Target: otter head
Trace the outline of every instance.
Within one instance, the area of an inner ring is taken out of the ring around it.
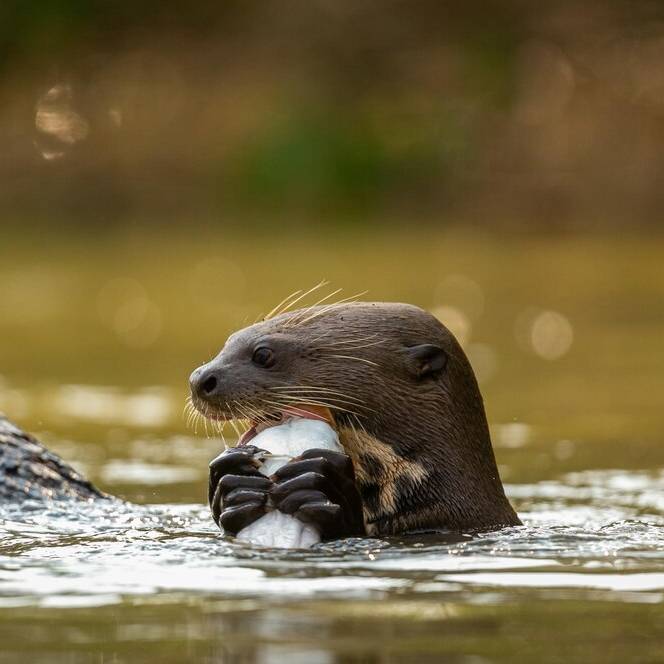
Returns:
[[[491,445],[481,396],[470,364],[456,339],[436,318],[413,305],[388,303],[348,303],[308,308],[282,314],[232,334],[217,357],[194,371],[190,379],[193,403],[206,417],[217,420],[248,419],[252,425],[240,442],[245,443],[260,429],[277,424],[287,416],[324,417],[335,427],[346,452],[352,457],[363,500],[368,532],[386,534],[424,528],[474,529],[519,523],[503,492]]]

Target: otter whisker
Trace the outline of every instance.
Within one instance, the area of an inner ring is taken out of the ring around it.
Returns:
[[[305,402],[299,401],[294,401],[283,404],[277,404],[266,399],[266,403],[275,406],[279,406],[281,410],[295,410],[302,409],[306,406],[315,406],[332,410],[351,413],[353,412],[341,406],[309,399]]]
[[[194,430],[196,435],[198,435],[199,426],[203,425],[205,421],[206,417],[205,413],[197,409],[196,416],[194,422]],[[204,405],[200,405],[204,411],[206,410]]]
[[[336,351],[343,350],[341,351],[351,350],[349,351],[360,349],[373,347],[378,346],[386,342],[384,340],[380,340],[375,342],[363,344],[338,346],[332,345],[327,345],[318,347],[317,350],[325,351],[329,350]]]
[[[185,400],[185,404],[183,410],[183,416],[185,419],[185,424],[187,428],[190,428],[193,415],[195,411],[192,403],[191,396],[190,396]]]
[[[342,305],[357,301],[358,298],[361,297],[368,292],[364,291],[339,300],[335,302],[322,307],[319,310],[315,311],[308,316],[298,318],[294,325],[287,325],[287,327],[293,327],[300,326],[334,310],[342,307]],[[305,315],[307,311],[311,311],[312,307],[310,307],[304,310]]]
[[[319,393],[325,395],[337,396],[349,400],[355,401],[359,403],[364,403],[363,400],[348,394],[330,388],[302,385],[297,385],[293,386],[275,386],[269,389],[276,391],[280,394],[292,395],[294,393]]]
[[[238,419],[231,405],[227,401],[225,403],[231,416],[229,420],[227,420],[233,429],[235,433],[238,440],[241,438],[242,434],[238,428],[237,419]]]
[[[262,320],[264,321],[268,320],[281,313],[281,309],[283,306],[285,310],[288,306],[289,300],[297,296],[302,293],[301,289],[293,292],[281,301],[271,310],[263,316],[258,318],[255,322]]]
[[[340,391],[320,385],[315,385],[300,383],[302,384],[284,385],[280,385],[272,386],[268,389],[280,390],[289,391],[287,390],[306,389],[312,389],[329,391],[338,393],[342,393]]]
[[[196,410],[192,410],[189,417],[188,426],[194,430],[194,434],[197,435],[198,423],[198,418],[202,415]]]
[[[229,422],[235,433],[238,440],[241,438],[242,434],[243,433],[239,430],[236,418],[232,418],[234,419],[229,420]]]
[[[251,420],[244,408],[242,403],[236,400],[233,400],[233,403],[239,412],[242,417],[237,418],[237,423],[240,428],[245,432],[247,431],[250,425],[246,423],[251,421]]]
[[[281,393],[286,393],[286,394],[297,391],[305,391],[322,392],[332,394],[359,401],[363,400],[335,389],[322,386],[299,384],[300,385],[286,386],[275,386],[268,388]]]
[[[222,441],[224,448],[228,448],[225,437],[224,432],[224,427],[225,423],[223,422],[217,422],[217,428],[218,434]]]
[[[262,403],[275,409],[280,412],[288,408],[291,404],[284,402],[279,402],[267,399],[261,397],[259,400]]]
[[[196,434],[198,434],[198,430],[200,425],[202,425],[202,428],[205,429],[207,420],[205,416],[203,414],[199,414],[199,417],[198,417],[196,422],[195,429]]]
[[[333,354],[325,354],[324,357],[331,358],[343,359],[352,360],[363,362],[372,366],[379,366],[378,363],[368,359],[354,356],[347,355]]]
[[[361,415],[358,411],[352,409],[352,404],[348,405],[334,402],[323,401],[319,399],[314,399],[302,398],[300,399],[294,399],[289,402],[292,406],[304,405],[315,406],[319,406],[322,408],[328,408],[331,410],[338,411],[344,413],[351,413],[355,415]]]
[[[250,419],[246,413],[246,412],[241,402],[237,400],[233,400],[232,402],[234,406],[240,414],[242,417],[237,419]]]
[[[309,392],[316,392],[339,396],[351,400],[361,403],[365,402],[364,400],[330,388],[317,386],[297,385],[292,386],[275,386],[269,389],[278,391],[293,392],[300,392],[304,391]]]
[[[342,292],[344,288],[338,288],[327,295],[321,298],[307,307],[302,309],[300,313],[306,313],[307,309],[312,309],[320,305],[336,295]]]
[[[316,302],[303,309],[298,313],[293,314],[285,324],[286,327],[294,327],[298,325],[298,319],[306,314],[310,310],[328,300],[339,293],[344,289],[339,288],[334,291],[330,293]]]
[[[368,433],[363,423],[360,418],[356,415],[352,415],[357,423],[357,424],[364,433],[368,435]],[[348,421],[352,422],[352,419]]]
[[[284,399],[284,404],[297,405],[317,405],[341,411],[352,412],[362,412],[365,414],[372,411],[367,407],[355,403],[329,399],[315,395],[302,394],[288,399]]]
[[[190,422],[194,414],[198,412],[193,404],[193,400],[190,395],[185,402],[185,412],[187,416],[188,421]]]
[[[358,433],[353,423],[353,419],[349,419],[348,422],[353,432],[354,439],[357,440],[359,439]]]
[[[207,407],[204,412],[205,413],[199,413],[199,415],[197,423],[197,431],[198,429],[198,425],[201,424],[203,429],[206,436],[207,437],[208,410],[207,411]]]
[[[187,422],[190,429],[193,425],[196,433],[197,431],[198,419],[204,417],[195,407],[192,402],[189,410],[189,414]]]
[[[268,320],[276,316],[285,312],[313,292],[329,284],[328,280],[322,280],[320,283],[305,291],[299,290],[287,297],[265,316],[264,320]]]
[[[307,406],[314,406],[328,409],[331,411],[357,415],[359,415],[358,411],[353,410],[348,406],[336,403],[330,403],[313,399],[300,399],[291,401],[285,408],[295,408],[293,409],[304,408]]]
[[[216,420],[215,422],[218,433],[224,447],[226,449],[228,448],[228,444],[226,440],[224,432],[226,421],[220,421]],[[228,404],[225,402],[226,410],[228,410]]]
[[[259,423],[265,421],[266,419],[264,415],[247,403],[241,403],[238,401],[234,401],[239,411],[245,418],[251,422]]]
[[[206,404],[204,411],[205,409],[205,417],[203,418],[203,422],[205,433],[206,438],[209,438],[208,428],[209,414],[209,410]]]
[[[269,423],[271,419],[270,414],[258,405],[251,402],[243,402],[241,405],[245,413],[249,415],[249,418],[254,424],[259,423]]]
[[[376,333],[362,337],[350,338],[330,341],[327,345],[327,347],[344,346],[352,344],[356,344],[374,339],[380,335]],[[315,342],[322,341],[330,338],[330,334],[329,333],[310,340],[310,341]],[[383,343],[385,339],[382,339],[375,343]]]
[[[326,401],[338,408],[348,406],[367,411],[372,411],[372,409],[360,402],[347,400],[341,397],[325,393],[307,392],[295,392],[284,394],[280,393],[278,396],[291,402],[310,402],[313,400],[322,401]]]
[[[260,406],[253,404],[250,404],[251,408],[251,412],[254,413],[255,418],[257,422],[269,423],[272,418],[270,413],[265,412]]]
[[[199,418],[199,424],[200,422],[203,426],[206,435],[207,437],[207,430],[208,414],[208,410],[206,407],[204,411]]]
[[[360,414],[342,405],[332,403],[319,399],[313,398],[306,398],[304,404],[302,398],[294,397],[291,398],[283,396],[284,402],[280,403],[266,399],[261,399],[261,401],[267,404],[275,406],[282,410],[293,407],[308,405],[313,405],[331,409],[336,409],[344,412]]]
[[[195,421],[198,412],[190,409],[187,414],[186,426],[190,428],[192,427]]]
[[[186,424],[187,428],[193,428],[194,426],[195,421],[196,417],[198,411],[190,407],[187,409]]]
[[[246,433],[251,427],[251,421],[244,413],[240,413],[241,416],[234,420],[239,430],[241,435]]]

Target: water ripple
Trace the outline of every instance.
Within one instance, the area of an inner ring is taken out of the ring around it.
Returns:
[[[616,471],[591,471],[537,484],[509,486],[509,493],[520,508],[526,525],[483,534],[435,534],[410,538],[356,539],[324,544],[310,551],[259,550],[221,539],[204,506],[173,504],[139,506],[120,502],[85,504],[55,503],[46,509],[40,504],[0,507],[0,606],[92,606],[119,602],[128,597],[180,593],[228,597],[261,597],[275,601],[319,597],[368,597],[414,593],[429,597],[433,595],[476,597],[478,586],[494,593],[529,588],[544,592],[569,588],[578,593],[599,592],[624,601],[655,601],[664,592],[664,474]]]

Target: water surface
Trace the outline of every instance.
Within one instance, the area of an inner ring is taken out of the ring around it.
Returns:
[[[0,408],[104,487],[130,503],[0,509],[0,661],[46,662],[203,661],[255,662],[367,662],[662,661],[664,654],[664,415],[660,406],[664,368],[664,287],[658,243],[621,238],[527,240],[436,234],[425,247],[408,236],[350,237],[329,242],[300,237],[276,248],[220,236],[172,240],[139,234],[98,242],[16,241],[0,249]],[[501,472],[525,526],[489,534],[344,541],[305,552],[258,551],[221,540],[204,505],[206,464],[220,449],[220,441],[186,427],[182,415],[188,371],[214,354],[230,330],[250,322],[297,286],[310,285],[326,276],[350,293],[369,288],[371,298],[412,301],[437,312],[462,339],[481,380]],[[358,260],[369,268],[358,275]]]

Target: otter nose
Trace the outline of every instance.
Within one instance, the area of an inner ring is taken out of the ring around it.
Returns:
[[[211,397],[218,393],[220,384],[220,373],[219,369],[208,365],[203,365],[195,370],[190,377],[190,387],[192,395],[204,399]]]

